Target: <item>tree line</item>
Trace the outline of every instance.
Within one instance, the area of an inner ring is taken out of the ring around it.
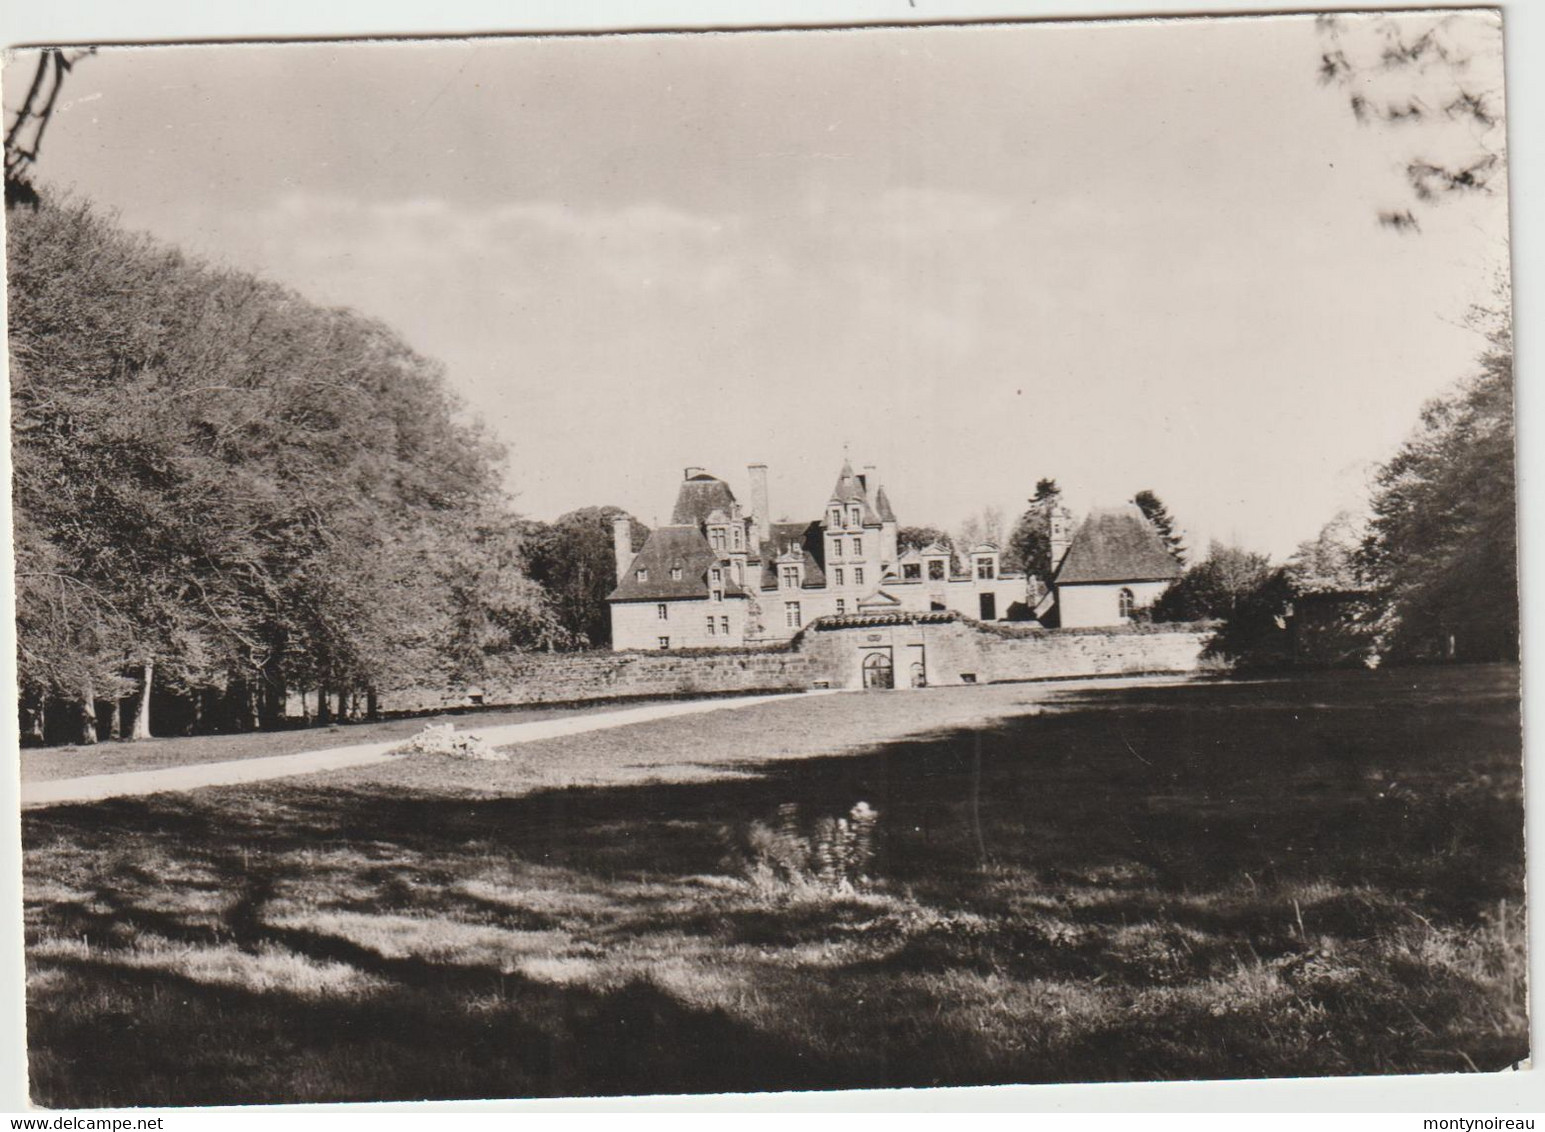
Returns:
[[[519,518],[502,488],[504,452],[478,427],[465,422],[437,364],[417,353],[387,327],[349,310],[325,307],[244,272],[198,262],[146,237],[127,233],[82,202],[46,200],[8,208],[13,488],[19,678],[24,737],[89,742],[98,737],[278,726],[295,696],[312,723],[374,713],[376,690],[406,684],[480,681],[514,651],[606,644],[604,593],[611,583],[611,508],[587,509],[548,525]]]
[[[1150,607],[1136,611],[1140,621],[1220,623],[1211,650],[1235,664],[1249,666],[1374,664],[1437,661],[1517,661],[1519,654],[1519,628],[1513,355],[1506,285],[1496,307],[1472,312],[1472,322],[1485,338],[1473,371],[1424,406],[1415,429],[1391,458],[1375,467],[1365,514],[1341,512],[1279,564],[1263,553],[1213,540],[1201,558],[1191,563],[1174,519],[1152,491],[1139,492],[1133,498],[1185,571]],[[1061,503],[1055,481],[1043,478],[1009,541],[1014,567],[1051,578],[1049,515]]]
[[[1471,322],[1485,340],[1471,373],[1424,407],[1414,430],[1391,458],[1375,467],[1365,514],[1340,513],[1282,562],[1244,547],[1213,541],[1194,562],[1175,518],[1153,490],[1138,491],[1132,498],[1184,571],[1165,592],[1135,617],[1150,622],[1218,622],[1211,651],[1241,666],[1376,664],[1442,660],[1517,661],[1519,646],[1513,357],[1507,286],[1501,284],[1494,307],[1472,311]],[[1051,536],[1052,515],[1064,506],[1056,479],[1042,478],[1006,538],[1001,510],[989,507],[967,519],[955,536],[933,526],[901,528],[900,543],[921,547],[933,541],[951,549],[991,540],[1003,547],[1002,566],[1031,576],[1032,603],[1056,576]]]

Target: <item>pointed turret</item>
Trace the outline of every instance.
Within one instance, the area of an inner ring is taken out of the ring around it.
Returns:
[[[880,486],[876,494],[875,507],[882,522],[896,522],[896,516],[893,510],[884,487]]]

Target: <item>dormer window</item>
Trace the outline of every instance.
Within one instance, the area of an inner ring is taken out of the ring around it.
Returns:
[[[797,588],[799,585],[799,567],[790,565],[783,567],[781,571],[782,584],[784,588]]]
[[[840,509],[834,508],[830,513],[830,518],[829,525],[833,527],[840,527],[842,524],[842,518]]]
[[[642,583],[648,581],[648,572],[647,568],[640,568],[635,571],[636,581]]]
[[[928,578],[932,581],[941,581],[945,579],[944,559],[932,559],[927,563],[928,569]]]
[[[682,580],[683,574],[683,570],[681,566],[677,565],[670,568],[670,576],[671,580],[676,581]]]
[[[858,506],[854,505],[849,508],[850,525],[856,527],[860,525],[861,521],[860,514],[860,510]]]
[[[993,559],[989,557],[985,557],[977,559],[977,577],[980,579],[993,579],[995,576],[995,569]]]
[[[722,570],[715,566],[711,571],[711,579],[713,584],[717,585],[722,582]]]
[[[921,580],[921,563],[904,563],[902,567],[904,580]]]
[[[717,551],[723,551],[725,548],[725,534],[723,529],[716,527],[711,530],[710,538],[713,549]]]

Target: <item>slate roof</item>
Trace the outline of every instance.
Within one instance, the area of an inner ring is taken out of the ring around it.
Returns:
[[[819,522],[782,522],[770,524],[770,538],[758,547],[762,568],[761,589],[766,590],[778,589],[777,560],[791,545],[800,547],[805,551],[804,566],[805,587],[824,586],[826,582],[823,566],[824,558],[824,539]]]
[[[1159,533],[1134,504],[1118,508],[1093,510],[1077,529],[1055,576],[1056,585],[1168,580],[1180,576],[1182,568],[1166,547]]]
[[[608,600],[631,601],[705,598],[709,596],[708,570],[721,559],[696,525],[671,525],[654,528],[615,589],[608,596]],[[732,581],[726,570],[723,588],[726,596],[745,596],[746,590]],[[679,581],[671,578],[671,567],[679,564],[683,573]],[[647,580],[641,582],[636,578],[639,569],[647,569]]]
[[[726,515],[731,514],[736,501],[728,483],[710,474],[703,472],[684,480],[679,489],[671,520],[671,525],[703,525],[714,510],[722,510]]]
[[[896,522],[896,517],[884,487],[880,486],[877,490],[875,505],[881,521]]]
[[[844,503],[859,503],[862,507],[862,522],[866,525],[878,524],[879,520],[871,506],[865,486],[861,478],[853,472],[850,462],[845,461],[829,501]]]

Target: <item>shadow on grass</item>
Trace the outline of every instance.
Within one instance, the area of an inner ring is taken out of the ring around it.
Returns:
[[[54,808],[25,814],[33,1094],[40,1104],[73,1106],[524,1096],[1491,1069],[1522,1058],[1522,822],[1516,693],[1506,669],[1064,694],[1040,713],[887,745],[860,754],[761,764],[754,776],[705,783],[574,789],[490,798],[272,784]]]

